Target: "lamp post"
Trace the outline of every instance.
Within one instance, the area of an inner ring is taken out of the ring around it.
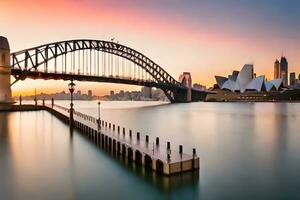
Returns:
[[[36,87],[35,89],[35,96],[34,100],[35,102],[35,106],[37,106],[37,100]]]
[[[73,127],[73,110],[74,112],[73,105],[73,95],[75,88],[75,84],[73,83],[73,79],[71,79],[71,83],[68,84],[69,89],[71,97],[70,110],[70,126]]]
[[[101,103],[99,98],[98,103],[98,130],[102,129],[101,128],[101,124],[100,111],[100,107]]]

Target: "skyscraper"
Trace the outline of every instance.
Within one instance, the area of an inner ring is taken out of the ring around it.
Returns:
[[[280,66],[280,79],[281,77],[283,81],[283,85],[286,86],[288,85],[288,63],[286,58],[285,57],[281,57]]]
[[[280,64],[277,58],[274,64],[274,79],[276,79],[280,78],[280,72],[279,74],[280,68]]]
[[[291,73],[290,74],[290,85],[293,86],[296,84],[296,74],[297,73],[293,72]]]

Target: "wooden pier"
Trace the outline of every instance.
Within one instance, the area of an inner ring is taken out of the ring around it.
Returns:
[[[161,144],[159,138],[155,138],[155,142],[150,142],[148,135],[143,136],[141,133],[132,131],[106,121],[100,121],[93,117],[79,112],[74,111],[73,116],[73,126],[82,134],[86,135],[96,143],[100,144],[107,149],[118,153],[127,158],[147,168],[168,176],[171,175],[190,171],[199,170],[200,164],[200,160],[196,153],[195,149],[189,154],[184,153],[182,145],[178,146],[178,151],[171,149],[170,141],[165,144]],[[61,106],[55,105],[45,105],[44,102],[42,106],[37,106],[33,105],[29,106],[21,105],[23,106],[13,106],[9,110],[19,111],[32,109],[33,110],[46,110],[54,115],[66,123],[70,124],[70,110]]]

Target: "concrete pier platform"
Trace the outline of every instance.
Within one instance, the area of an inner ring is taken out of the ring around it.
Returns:
[[[198,171],[200,166],[200,160],[195,151],[190,154],[184,153],[182,145],[178,146],[178,150],[171,149],[169,142],[165,144],[161,144],[159,138],[155,138],[155,140],[150,140],[148,135],[144,136],[137,132],[136,133],[129,129],[124,128],[110,122],[104,121],[99,121],[94,117],[78,112],[74,111],[73,115],[74,117],[74,127],[82,134],[86,136],[95,143],[100,145],[110,151],[118,153],[124,157],[158,173],[163,174],[168,176],[191,171]],[[70,113],[69,109],[56,105],[46,105],[41,106],[31,105],[22,105],[0,106],[0,111],[19,111],[42,110],[46,110],[54,115],[66,123],[70,123]]]

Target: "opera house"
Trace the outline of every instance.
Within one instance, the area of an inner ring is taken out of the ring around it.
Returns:
[[[255,76],[253,66],[252,64],[245,64],[241,71],[234,71],[231,76],[230,74],[228,77],[216,76],[215,77],[217,84],[218,88],[224,90],[240,93],[244,93],[248,91],[261,92],[281,91],[283,84],[282,78],[268,81],[267,82],[264,75],[256,77]]]

